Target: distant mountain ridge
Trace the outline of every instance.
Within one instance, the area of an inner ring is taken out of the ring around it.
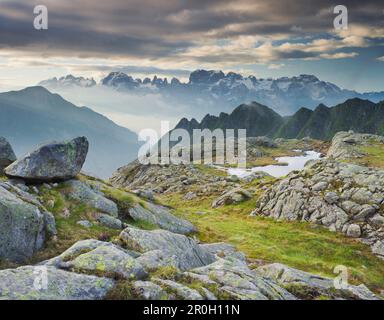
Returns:
[[[188,130],[191,134],[194,129],[214,129],[218,128],[225,129],[247,129],[247,135],[251,137],[256,136],[267,136],[275,138],[279,137],[286,138],[298,138],[309,137],[317,139],[328,140],[332,138],[336,132],[352,130],[363,133],[384,134],[384,101],[378,103],[374,103],[370,101],[354,98],[346,101],[333,107],[328,107],[323,104],[321,104],[313,110],[302,108],[290,117],[283,117],[278,114],[268,107],[255,102],[240,105],[230,114],[222,113],[218,116],[206,115],[200,123],[195,119],[189,120],[183,117],[174,129],[181,128]]]
[[[78,107],[67,101],[57,94],[53,94],[43,87],[30,87],[22,90],[0,93],[0,135],[6,138],[13,146],[18,156],[24,154],[38,144],[55,140],[71,139],[78,136],[86,136],[90,143],[90,147],[88,157],[84,167],[85,171],[104,178],[108,177],[119,167],[136,158],[139,146],[136,134],[125,128],[119,126],[107,118],[86,107]]]
[[[184,83],[175,77],[170,80],[158,77],[139,79],[135,78],[122,72],[112,72],[100,81],[99,85],[113,88],[119,91],[141,94],[161,93],[172,102],[177,102],[181,104],[187,104],[194,108],[202,108],[211,112],[225,111],[230,113],[236,106],[248,101],[255,101],[268,106],[282,115],[290,115],[301,107],[312,109],[321,103],[328,105],[334,105],[352,98],[368,99],[374,102],[384,101],[384,92],[377,92],[359,93],[355,91],[343,89],[334,84],[319,79],[313,75],[303,75],[273,79],[256,78],[255,76],[245,76],[232,72],[226,74],[222,71],[206,70],[196,70],[190,74],[188,82]],[[91,79],[77,78],[70,75],[61,80],[53,79],[44,81],[39,84],[48,88],[58,88],[62,85],[67,86],[71,81],[73,86],[97,86]]]
[[[38,86],[42,86],[47,88],[50,89],[58,88],[79,87],[92,87],[96,85],[96,81],[92,78],[76,77],[72,75],[68,75],[58,78],[55,77],[47,80],[41,81],[38,85]]]

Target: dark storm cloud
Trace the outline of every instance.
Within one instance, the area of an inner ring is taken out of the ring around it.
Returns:
[[[330,0],[268,0],[238,0],[234,1],[212,0],[113,0],[106,1],[76,0],[60,1],[56,0],[36,1],[18,0],[0,1],[0,48],[23,49],[29,52],[67,56],[94,57],[102,57],[107,58],[111,56],[158,58],[176,55],[198,45],[201,40],[229,39],[242,35],[274,36],[307,34],[315,32],[323,33],[332,28],[334,15],[332,9],[337,3]],[[349,22],[371,27],[383,27],[383,12],[384,6],[382,0],[354,1],[343,1],[349,10]],[[45,4],[49,11],[49,31],[34,31],[32,24],[33,19],[32,8],[38,4]],[[292,52],[288,54],[297,57],[303,56],[308,57],[310,53]]]

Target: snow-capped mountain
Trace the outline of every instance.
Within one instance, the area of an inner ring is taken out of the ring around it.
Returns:
[[[72,75],[68,75],[63,77],[57,78],[56,77],[46,80],[42,81],[37,85],[45,87],[48,89],[64,88],[75,87],[91,87],[96,85],[96,81],[92,78],[76,77]]]
[[[176,78],[170,80],[156,77],[141,79],[136,79],[122,72],[112,72],[100,81],[100,85],[110,87],[120,91],[141,94],[154,93],[160,93],[172,103],[179,103],[212,112],[233,110],[237,105],[251,101],[255,101],[270,106],[281,115],[289,115],[303,107],[312,109],[321,103],[328,105],[334,105],[343,102],[348,99],[357,97],[363,99],[368,99],[375,103],[384,100],[384,92],[359,93],[351,90],[343,89],[334,84],[319,79],[313,75],[302,75],[291,77],[283,77],[275,79],[269,78],[265,79],[252,76],[245,76],[232,72],[226,74],[222,71],[206,70],[196,70],[190,74],[189,81],[184,83]],[[91,86],[95,85],[93,79],[75,78],[71,75],[52,82],[57,86],[65,85],[69,82],[82,83],[90,81]],[[39,85],[47,86],[45,81]],[[53,80],[48,80],[49,85]]]

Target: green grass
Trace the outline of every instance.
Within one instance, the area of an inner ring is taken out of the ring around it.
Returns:
[[[224,177],[228,176],[227,172],[223,170],[218,169],[211,166],[206,165],[202,164],[195,164],[194,166],[201,172],[204,174],[211,175],[215,176]]]
[[[94,217],[95,209],[86,206],[86,205],[66,199],[62,192],[64,190],[58,189],[46,190],[42,191],[41,199],[44,205],[50,200],[53,200],[55,203],[54,207],[50,210],[55,216],[57,232],[58,232],[57,239],[50,239],[42,250],[36,253],[29,263],[36,263],[56,256],[60,254],[78,241],[92,238],[107,241],[112,239],[118,235],[119,231],[108,228],[97,224]],[[93,227],[87,228],[77,224],[78,220],[89,220],[93,222]],[[71,214],[68,218],[65,217],[61,214],[66,207]]]
[[[176,208],[175,214],[183,217],[189,220],[199,228],[199,238],[205,242],[212,242],[225,241],[234,245],[251,259],[261,260],[266,263],[280,262],[302,270],[325,276],[334,277],[333,270],[338,265],[346,265],[350,271],[350,282],[357,284],[364,283],[373,290],[378,290],[384,288],[384,262],[372,254],[369,247],[337,233],[331,232],[322,227],[302,222],[277,221],[270,218],[248,216],[255,207],[255,199],[240,204],[227,206],[215,209],[211,209],[212,197],[199,198],[199,201],[182,201],[182,196],[178,194],[173,194],[161,197],[162,202]],[[195,213],[201,210],[207,214],[201,215]]]
[[[365,146],[361,147],[358,149],[367,155],[360,159],[357,159],[358,163],[366,165],[370,167],[373,167],[384,168],[384,144],[383,144],[376,143],[368,146]]]

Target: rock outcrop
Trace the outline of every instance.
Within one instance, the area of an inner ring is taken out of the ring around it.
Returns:
[[[170,213],[168,209],[162,206],[151,203],[146,203],[145,209],[142,205],[138,204],[133,207],[129,209],[129,215],[133,220],[138,221],[143,221],[158,227],[162,229],[181,234],[187,234],[192,233],[198,230],[189,222],[183,219],[176,217]]]
[[[383,246],[384,236],[384,170],[376,169],[325,159],[308,163],[302,172],[293,172],[267,190],[259,200],[254,214],[264,215],[283,220],[295,220],[306,221],[326,226],[332,231],[342,232],[348,236],[361,239],[365,243],[371,245],[375,254],[384,258]]]
[[[33,266],[27,266],[14,269],[0,270],[0,299],[3,300],[99,300],[105,298],[108,291],[112,289],[115,283],[112,279],[68,272],[51,267]]]
[[[64,183],[63,186],[69,189],[66,193],[68,197],[72,199],[80,202],[96,209],[100,211],[108,214],[114,217],[118,217],[118,208],[116,204],[112,201],[106,198],[103,193],[97,190],[91,188],[91,186],[82,181],[76,180],[71,180]]]
[[[279,263],[274,263],[257,268],[258,273],[263,276],[271,279],[277,282],[278,284],[283,286],[293,293],[307,295],[310,293],[314,299],[321,296],[329,298],[336,298],[370,300],[379,300],[366,286],[362,285],[357,286],[346,283],[338,283],[337,285],[338,289],[336,291],[335,281],[332,279],[314,275],[300,270],[295,269]]]
[[[7,190],[4,185],[0,185],[0,258],[17,262],[22,262],[29,258],[42,247],[46,238],[49,233],[55,233],[54,218],[48,213],[36,202],[33,204],[31,200],[24,199],[20,196]]]
[[[0,174],[2,174],[4,169],[13,162],[16,161],[16,157],[12,148],[8,141],[4,138],[0,136]]]
[[[373,142],[380,143],[384,143],[384,137],[376,135],[370,134],[366,134],[354,133],[352,130],[347,132],[339,132],[333,137],[331,146],[327,153],[327,157],[337,160],[347,159],[360,158],[364,156],[364,152],[360,151],[359,147],[363,146],[367,146]]]
[[[5,172],[8,176],[30,181],[47,182],[45,181],[67,180],[73,178],[79,173],[85,161],[89,145],[87,139],[84,137],[79,137],[72,140],[63,142],[54,142],[44,145],[29,153],[6,168]]]
[[[150,189],[157,193],[188,192],[191,186],[198,188],[197,195],[209,192],[221,192],[224,187],[235,187],[235,183],[228,181],[227,177],[221,176],[216,176],[202,171],[192,164],[180,165],[143,165],[135,161],[121,168],[116,171],[110,180],[112,184],[116,187],[128,188],[132,190],[145,190]]]
[[[177,263],[177,267],[182,270],[187,270],[193,268],[203,266],[212,263],[215,259],[211,253],[203,248],[193,239],[182,235],[163,230],[148,231],[128,227],[120,235],[120,239],[124,245],[133,250],[143,253],[155,250],[159,250],[163,252],[164,256],[175,257]]]

